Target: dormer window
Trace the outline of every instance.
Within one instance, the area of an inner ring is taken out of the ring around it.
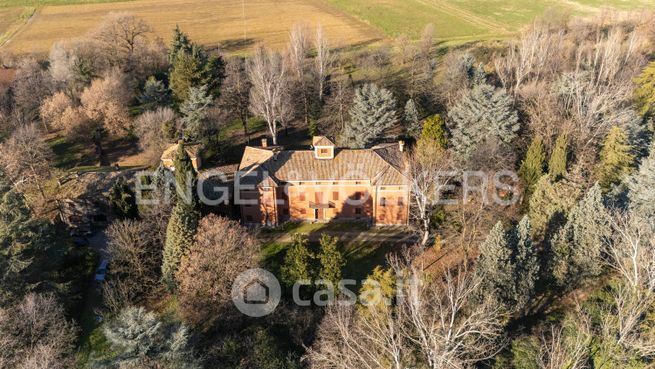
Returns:
[[[314,155],[316,159],[325,159],[329,160],[334,158],[335,144],[330,140],[326,137],[322,136],[314,136],[312,142],[314,150]]]

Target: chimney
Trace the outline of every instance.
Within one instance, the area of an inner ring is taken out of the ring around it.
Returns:
[[[268,139],[266,138],[262,138],[261,140],[261,144],[262,148],[267,148],[268,146]]]
[[[404,152],[405,142],[403,140],[399,140],[398,143],[399,147],[399,151],[402,152]]]

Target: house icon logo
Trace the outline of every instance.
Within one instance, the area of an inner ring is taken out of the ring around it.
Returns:
[[[232,298],[233,302],[239,311],[246,315],[253,317],[262,317],[270,314],[275,310],[281,299],[281,290],[280,283],[274,275],[264,269],[258,268],[250,269],[240,274],[235,280],[232,287]]]

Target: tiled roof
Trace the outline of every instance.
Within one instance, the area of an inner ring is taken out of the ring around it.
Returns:
[[[331,141],[331,140],[324,136],[314,136],[312,140],[312,145],[315,146],[335,146],[335,143]]]
[[[276,153],[270,150],[247,147],[244,153],[239,169],[242,184],[267,186],[289,181],[311,181],[368,180],[377,185],[397,185],[406,183],[407,179],[402,173],[404,169],[401,153],[397,144],[389,144],[367,149],[356,150],[350,149],[336,149],[334,158],[329,160],[320,160],[315,158],[312,150],[283,150]]]
[[[178,149],[178,144],[173,144],[166,149],[161,156],[161,160],[174,160]],[[200,148],[200,144],[185,144],[185,149],[190,158],[193,159],[197,157]]]

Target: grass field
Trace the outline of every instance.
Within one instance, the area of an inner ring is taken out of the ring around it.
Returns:
[[[45,53],[56,40],[80,36],[99,23],[103,16],[112,11],[123,11],[132,13],[142,17],[153,26],[157,34],[167,42],[176,23],[195,41],[211,45],[220,42],[230,51],[248,48],[261,41],[273,47],[280,47],[286,43],[288,31],[295,22],[302,21],[310,25],[321,23],[334,46],[342,46],[356,43],[373,41],[383,36],[378,31],[318,0],[247,0],[243,2],[239,0],[138,0],[127,2],[80,4],[39,7],[32,19],[5,46],[8,50],[20,53]]]
[[[108,0],[0,0],[0,47],[18,53],[46,53],[54,41],[83,35],[98,23],[103,16],[112,11],[130,12],[146,19],[166,43],[170,37],[171,31],[177,23],[196,41],[209,45],[220,44],[227,52],[242,52],[260,41],[272,47],[282,47],[286,43],[288,30],[295,23],[301,21],[311,25],[322,23],[333,45],[338,46],[373,42],[387,36],[394,37],[404,33],[416,39],[425,25],[431,23],[435,25],[437,39],[458,42],[483,39],[507,37],[552,7],[578,15],[588,15],[600,12],[605,6],[622,10],[655,9],[654,0],[138,0],[115,2]]]

